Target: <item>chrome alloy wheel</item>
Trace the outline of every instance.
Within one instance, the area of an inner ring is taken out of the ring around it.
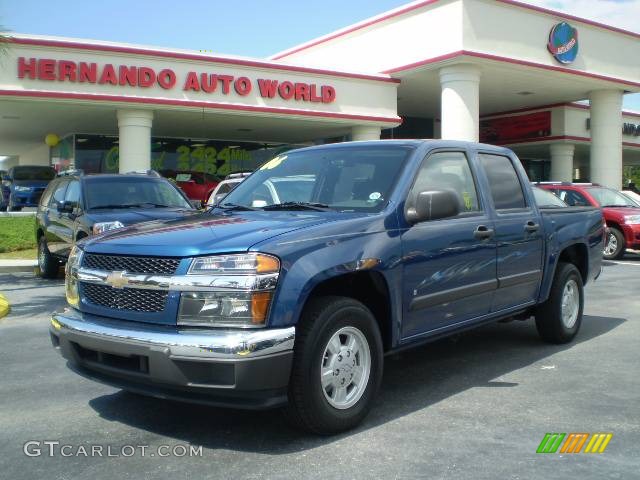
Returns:
[[[614,255],[618,248],[618,242],[617,237],[612,233],[608,233],[607,243],[604,249],[604,254],[608,256],[610,256]]]
[[[38,265],[41,271],[45,269],[47,257],[46,258],[46,253],[45,249],[46,247],[44,241],[42,241],[39,246],[38,259],[39,265]]]
[[[346,409],[352,407],[362,396],[367,386],[371,369],[371,355],[369,345],[363,333],[355,327],[347,326],[335,332],[324,349],[320,372],[322,389],[325,397],[331,406],[337,409]]]
[[[575,280],[571,279],[565,285],[562,296],[561,312],[563,325],[570,330],[575,324],[577,320],[580,306],[580,292],[577,284]]]

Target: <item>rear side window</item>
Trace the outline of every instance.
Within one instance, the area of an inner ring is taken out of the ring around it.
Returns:
[[[494,205],[497,210],[504,210],[526,208],[526,204],[523,190],[515,169],[511,161],[508,157],[500,155],[484,154],[480,154],[479,159],[486,173],[489,182]]]
[[[53,208],[59,202],[64,201],[65,195],[66,190],[68,183],[67,181],[61,181],[56,185],[51,198],[51,202],[50,204]]]
[[[564,201],[571,206],[590,206],[589,202],[585,196],[579,192],[572,190],[562,189],[558,191],[558,197]]]
[[[54,181],[49,184],[49,185],[43,194],[40,201],[40,206],[44,207],[48,205],[51,198],[53,192],[57,187],[59,181]]]

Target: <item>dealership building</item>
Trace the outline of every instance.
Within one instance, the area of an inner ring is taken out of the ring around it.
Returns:
[[[90,172],[128,171],[151,168],[159,170],[200,170],[221,176],[233,171],[252,169],[276,154],[296,146],[340,141],[386,138],[437,138],[477,141],[508,146],[519,155],[532,180],[588,180],[614,187],[621,187],[623,165],[640,165],[640,113],[622,111],[623,95],[640,91],[640,34],[509,0],[429,0],[415,2],[273,55],[268,59],[251,59],[207,53],[88,40],[13,34],[0,57],[0,170],[13,165],[53,165],[59,170],[74,167]]]

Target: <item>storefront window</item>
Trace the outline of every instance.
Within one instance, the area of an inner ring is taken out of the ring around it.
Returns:
[[[242,171],[251,171],[275,156],[298,146],[285,144],[269,144],[253,142],[242,142],[207,140],[194,140],[152,137],[151,144],[151,169],[159,171],[164,175],[173,178],[181,172],[201,172],[221,178],[231,173]],[[85,135],[77,134],[75,138],[75,167],[87,173],[117,173],[119,169],[119,141],[117,136]]]

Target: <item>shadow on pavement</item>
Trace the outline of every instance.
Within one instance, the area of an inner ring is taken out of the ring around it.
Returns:
[[[487,325],[457,337],[438,341],[386,358],[384,378],[380,393],[368,418],[355,432],[361,432],[428,407],[466,390],[476,387],[493,388],[514,388],[519,384],[495,380],[504,375],[532,364],[565,349],[600,336],[621,325],[625,319],[585,315],[581,331],[575,343],[561,346],[544,344],[538,337],[533,322],[517,322]],[[302,451],[331,443],[354,433],[350,432],[332,437],[316,437],[288,428],[278,410],[258,412],[220,409],[144,397],[124,392],[93,398],[88,404],[103,418],[185,442],[210,448],[274,454]]]

